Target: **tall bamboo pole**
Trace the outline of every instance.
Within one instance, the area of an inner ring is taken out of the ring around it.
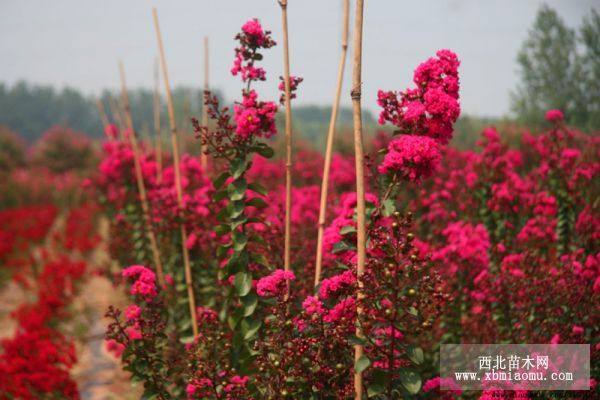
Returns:
[[[204,93],[209,92],[209,39],[206,35],[204,38],[204,92],[202,96],[202,126],[208,126],[208,114],[206,105],[204,103]],[[208,166],[208,156],[206,153],[207,148],[207,144],[201,144],[201,165],[203,173],[206,174]]]
[[[112,96],[113,95],[109,95],[108,98],[108,102],[110,111],[118,127],[121,134],[122,139],[123,137],[123,132],[125,128],[124,118],[122,117],[118,103]]]
[[[155,133],[156,135],[155,150],[157,165],[157,179],[159,183],[162,179],[162,139],[161,130],[160,107],[160,102],[159,85],[160,81],[159,74],[159,62],[156,58],[154,68],[154,93],[153,100],[154,122]]]
[[[170,125],[174,167],[175,175],[175,182],[178,204],[181,210],[183,207],[183,198],[180,171],[179,153],[177,135],[177,128],[171,91],[163,43],[156,8],[152,9],[155,30],[158,44],[167,100],[167,106]],[[187,240],[187,233],[183,221],[180,225],[180,230],[186,282],[192,326],[194,337],[198,337],[198,330],[196,313],[195,298],[192,283],[192,278],[189,254],[186,244]]]
[[[285,135],[286,157],[286,191],[285,214],[284,258],[284,268],[286,271],[291,269],[290,257],[291,253],[290,249],[291,243],[291,200],[292,178],[292,122],[291,99],[289,56],[288,26],[287,15],[287,0],[279,0],[282,12],[283,47],[284,53],[284,71],[285,93]],[[288,292],[289,290],[289,280],[288,282]]]
[[[109,121],[105,111],[104,106],[100,98],[96,99],[96,104],[103,127],[105,127],[109,125]]]
[[[319,285],[321,275],[323,254],[322,250],[324,229],[326,217],[326,212],[328,191],[329,175],[331,163],[333,142],[337,117],[340,101],[343,78],[347,52],[349,9],[349,0],[343,0],[342,42],[342,49],[337,74],[337,81],[336,88],[328,130],[322,182],[318,223],[318,231],[315,270],[314,285]]]
[[[362,308],[360,304],[363,297],[361,277],[364,273],[366,253],[366,226],[365,203],[364,172],[364,154],[362,132],[361,97],[362,40],[364,0],[357,0],[356,3],[354,33],[353,50],[353,85],[351,93],[353,108],[354,136],[355,151],[357,210],[357,279],[358,283],[357,294],[357,319],[362,313]],[[354,376],[355,400],[361,400],[363,389],[362,373],[355,371]],[[355,344],[355,363],[363,354],[363,346],[359,344]],[[359,323],[357,324],[356,331],[356,336],[362,339],[363,333]]]
[[[134,154],[134,161],[136,180],[138,188],[147,235],[151,246],[152,254],[160,285],[164,286],[164,279],[163,268],[155,234],[150,215],[145,186],[142,173],[140,152],[132,120],[129,100],[126,85],[125,73],[123,63],[119,61],[119,67],[121,83],[122,99],[126,123],[129,133],[128,138]]]

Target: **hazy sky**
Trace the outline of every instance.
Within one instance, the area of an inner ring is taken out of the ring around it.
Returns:
[[[153,65],[157,49],[150,8],[157,6],[164,39],[172,84],[202,85],[202,37],[208,35],[211,41],[211,80],[230,100],[239,94],[240,82],[229,73],[233,57],[233,37],[247,18],[258,17],[266,28],[272,30],[276,41],[281,41],[281,16],[277,0],[82,0],[0,0],[0,81],[11,84],[22,79],[36,83],[76,87],[89,94],[118,85],[117,60],[122,59],[125,64],[129,87],[151,86],[153,82]],[[543,0],[441,0],[435,1],[367,0],[365,8],[363,55],[363,105],[374,111],[377,89],[403,89],[411,83],[413,67],[442,47],[456,51],[461,61],[461,94],[463,110],[472,114],[498,116],[509,111],[509,92],[517,83],[516,55]],[[340,49],[341,0],[288,0],[292,74],[305,77],[297,103],[331,104]],[[591,8],[600,6],[599,0],[545,0],[547,4],[556,9],[570,27],[576,27]],[[282,47],[278,46],[268,52],[264,64],[272,80],[259,86],[260,94],[275,98],[277,78],[282,72]],[[347,67],[343,103],[348,104],[351,67]]]

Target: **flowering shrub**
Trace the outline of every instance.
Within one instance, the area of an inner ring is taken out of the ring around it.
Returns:
[[[52,172],[61,173],[74,170],[81,172],[93,166],[94,164],[95,153],[90,139],[82,133],[58,126],[54,126],[44,133],[42,137],[31,150],[31,159],[34,164],[43,165],[51,170]]]
[[[36,261],[32,256],[34,247],[39,246],[43,264],[40,270],[33,274],[26,274],[21,270],[13,275],[13,279],[24,284],[25,288],[31,290],[36,300],[19,306],[11,315],[17,321],[17,327],[12,337],[3,339],[0,343],[2,350],[0,354],[0,391],[2,399],[44,399],[49,398],[80,399],[76,383],[70,375],[70,370],[77,361],[73,340],[61,332],[61,323],[70,317],[68,307],[76,294],[79,281],[83,278],[86,268],[86,263],[73,260],[61,253],[76,248],[83,251],[90,250],[90,245],[81,246],[73,245],[73,229],[80,234],[90,233],[88,229],[80,230],[74,227],[75,221],[70,222],[71,230],[67,229],[63,238],[58,242],[42,246],[40,242],[43,238],[50,239],[49,230],[56,217],[56,210],[53,206],[3,211],[0,220],[2,224],[2,232],[7,232],[13,239],[13,248],[5,249],[9,253],[0,254],[0,258],[11,257],[4,265],[10,266],[15,265],[22,269],[27,268],[35,272]],[[90,214],[79,211],[79,220],[86,228],[89,223]],[[35,280],[32,285],[27,278],[33,276]]]
[[[2,174],[8,172],[17,167],[22,167],[25,163],[25,143],[19,136],[4,125],[0,125],[0,170]]]
[[[164,399],[353,398],[353,372],[363,373],[366,396],[374,399],[461,397],[460,390],[441,392],[437,354],[439,343],[513,342],[518,343],[592,343],[592,362],[597,360],[598,317],[587,312],[597,303],[600,290],[598,240],[597,181],[599,141],[567,128],[559,111],[550,112],[547,118],[553,128],[547,132],[523,135],[521,147],[511,148],[493,127],[483,131],[478,151],[458,151],[448,146],[460,111],[458,57],[445,49],[417,67],[413,77],[414,87],[401,92],[379,91],[380,123],[395,126],[391,136],[380,133],[373,142],[374,151],[367,159],[367,257],[364,275],[356,275],[356,199],[352,158],[333,156],[332,187],[323,243],[323,280],[313,287],[315,235],[323,158],[308,150],[297,151],[292,194],[292,271],[282,269],[284,222],[283,161],[275,160],[268,140],[277,134],[275,122],[277,103],[261,99],[253,85],[268,78],[260,63],[264,52],[276,44],[256,18],[247,22],[238,35],[232,75],[240,77],[243,87],[240,99],[231,107],[222,106],[214,94],[204,93],[210,127],[193,120],[194,130],[211,157],[211,169],[204,172],[196,158],[183,156],[179,166],[166,167],[159,181],[153,151],[142,147],[142,171],[166,277],[164,286],[159,283],[144,234],[130,146],[117,139],[107,145],[96,182],[105,208],[115,218],[111,242],[113,254],[125,268],[118,279],[127,282],[132,305],[121,311],[111,307],[107,347],[121,358],[127,370],[144,383],[146,397]],[[199,333],[192,336],[177,234],[182,220],[191,236],[186,244],[191,253]],[[173,189],[174,167],[181,168],[184,205],[180,210]],[[352,346],[362,344],[365,354],[354,362]],[[490,390],[481,393],[482,400],[497,395]],[[291,85],[295,91],[301,79],[293,77]],[[355,336],[358,323],[364,336]]]

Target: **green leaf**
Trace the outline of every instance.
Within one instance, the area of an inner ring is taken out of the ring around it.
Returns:
[[[217,235],[221,236],[225,234],[230,232],[229,226],[225,224],[219,224],[215,229],[215,233],[217,233]]]
[[[245,204],[243,200],[236,200],[238,201],[233,201],[228,204],[228,209],[230,219],[234,219],[241,215],[244,211]]]
[[[394,200],[390,199],[386,199],[383,203],[383,214],[386,218],[387,217],[391,216],[396,210],[395,204]]]
[[[240,226],[248,222],[248,220],[244,215],[240,215],[240,216],[231,221],[230,227],[231,225],[231,230],[234,231]]]
[[[268,194],[268,190],[263,186],[257,183],[250,183],[247,188],[261,195],[265,196]]]
[[[226,218],[228,214],[228,209],[229,208],[225,207],[218,212],[216,217],[218,221],[226,221]]]
[[[368,386],[367,393],[368,397],[373,397],[378,395],[384,393],[385,389],[386,388],[382,385],[378,384],[372,384]]]
[[[233,201],[241,200],[244,198],[247,187],[246,179],[240,179],[235,181],[228,186],[228,191],[229,199]]]
[[[229,172],[222,172],[218,177],[213,180],[213,184],[214,188],[218,190],[225,182],[230,176]]]
[[[251,150],[257,153],[266,158],[270,158],[273,157],[274,153],[273,149],[264,143],[259,143],[255,146],[253,146]]]
[[[347,234],[356,232],[356,228],[354,226],[350,225],[346,226],[345,226],[340,229],[340,235],[342,235],[342,236]]]
[[[268,266],[269,264],[267,259],[266,256],[262,254],[252,253],[250,256],[251,261],[257,264],[264,266]]]
[[[246,296],[250,291],[252,287],[252,275],[247,272],[240,272],[235,275],[234,282],[234,286],[237,292],[240,297]]]
[[[227,197],[227,193],[229,193],[225,190],[219,190],[214,194],[213,199],[216,202],[218,202],[222,200]]]
[[[237,179],[241,176],[243,175],[246,170],[247,166],[246,161],[243,159],[235,159],[231,162],[230,167],[231,175],[233,179]]]
[[[151,388],[146,388],[144,392],[141,397],[142,400],[154,400],[158,398],[158,394]]]
[[[253,314],[258,304],[258,296],[254,293],[250,292],[247,296],[242,297],[241,301],[244,307],[243,317],[247,317]]]
[[[348,343],[352,345],[360,345],[364,346],[368,344],[367,340],[363,338],[360,338],[355,335],[350,335],[348,338]]]
[[[181,337],[180,340],[181,343],[186,344],[192,343],[194,340],[194,336],[184,336],[186,337]]]
[[[363,355],[357,360],[356,361],[354,366],[356,373],[361,373],[369,367],[371,363],[369,359],[369,358],[364,355]]]
[[[415,371],[404,369],[400,370],[400,379],[401,383],[406,389],[409,393],[414,394],[418,393],[421,387],[421,379],[419,375]]]
[[[409,346],[407,350],[407,354],[410,360],[414,362],[417,365],[421,365],[424,361],[424,354],[422,349],[418,347],[413,346]]]
[[[240,251],[244,249],[248,242],[248,237],[242,232],[238,231],[234,231],[232,235],[233,246],[234,250],[239,252]]]
[[[357,248],[354,246],[352,246],[347,243],[348,242],[342,241],[340,242],[339,242],[334,245],[332,253],[334,254],[345,251],[350,250],[354,250]]]
[[[263,208],[267,207],[267,204],[262,198],[256,197],[250,200],[246,201],[246,205],[258,208]]]
[[[226,245],[221,245],[217,247],[217,252],[216,250],[217,257],[218,259],[222,259],[226,256],[230,246]]]
[[[254,336],[258,331],[263,323],[258,319],[254,319],[250,320],[246,319],[242,321],[242,330],[244,337],[243,335],[244,340],[248,340]]]

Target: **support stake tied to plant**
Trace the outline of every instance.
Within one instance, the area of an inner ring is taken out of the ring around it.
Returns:
[[[167,101],[167,107],[170,126],[174,168],[175,174],[175,184],[179,209],[183,211],[183,196],[182,192],[179,153],[177,134],[177,126],[175,120],[175,116],[172,95],[169,81],[168,72],[161,33],[160,30],[156,7],[152,9],[153,17],[159,50]],[[198,337],[198,330],[195,301],[190,261],[188,249],[186,245],[187,239],[187,233],[183,220],[180,224],[180,231],[182,243],[182,250],[184,263],[186,284],[187,288],[190,313],[194,338]]]
[[[152,223],[147,199],[146,190],[141,165],[141,156],[131,114],[130,105],[127,91],[125,73],[123,63],[119,61],[119,66],[121,85],[123,107],[126,124],[129,133],[124,135],[128,138],[134,154],[134,162],[136,181],[140,197],[140,201],[148,239],[149,239],[154,263],[160,285],[164,286],[164,276],[160,253],[157,243],[155,232]]]
[[[333,141],[341,94],[347,50],[349,10],[349,0],[344,0],[343,5],[342,50],[337,75],[337,81],[335,95],[330,120],[327,137],[320,200],[320,205],[318,221],[318,231],[316,256],[314,286],[318,285],[321,277],[323,250],[322,251],[324,229],[326,218],[326,212],[328,191],[329,175],[331,164]]]
[[[155,83],[153,100],[154,121],[155,133],[156,135],[155,150],[157,166],[157,181],[160,183],[162,179],[162,137],[161,130],[160,107],[159,80],[159,62],[156,58],[154,68],[154,79]]]
[[[284,258],[284,270],[288,271],[291,270],[291,249],[291,200],[292,178],[292,124],[291,95],[289,57],[288,24],[287,21],[287,0],[278,0],[282,13],[283,46],[284,54],[284,76],[285,98],[285,135],[286,157],[286,191],[285,214]],[[289,281],[288,283],[288,294],[289,292]]]
[[[364,172],[364,155],[362,131],[361,98],[362,39],[364,0],[356,0],[356,2],[353,48],[354,55],[353,60],[353,82],[351,94],[353,110],[355,159],[357,204],[356,208],[357,218],[357,299],[357,321],[362,313],[361,303],[363,296],[361,279],[365,269],[366,247],[366,226],[365,203]],[[363,384],[362,373],[357,371],[355,366],[354,378],[355,400],[362,400]],[[355,364],[363,355],[363,348],[362,344],[355,344]],[[356,335],[359,339],[363,339],[363,331],[358,323],[356,329]]]

